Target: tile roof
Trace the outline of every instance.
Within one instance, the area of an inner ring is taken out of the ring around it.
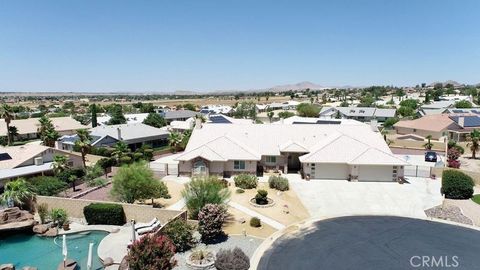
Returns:
[[[56,130],[60,132],[65,131],[75,130],[79,129],[88,128],[89,127],[81,124],[81,123],[70,117],[55,117],[50,119]],[[38,129],[40,126],[39,118],[30,118],[26,119],[12,120],[9,126],[14,126],[17,128],[20,135],[25,134],[37,133]],[[7,134],[6,129],[6,123],[2,118],[0,121],[0,136],[4,136]]]
[[[440,132],[448,129],[455,121],[451,120],[448,114],[438,114],[436,115],[427,115],[417,119],[411,120],[403,120],[396,123],[393,127],[406,128],[410,128],[422,130],[427,130],[436,132]]]

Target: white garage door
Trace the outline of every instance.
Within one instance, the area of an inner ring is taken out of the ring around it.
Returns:
[[[359,181],[392,181],[393,170],[393,166],[359,166],[359,178],[358,176]]]
[[[315,166],[315,173],[311,175],[315,175],[314,179],[327,179],[338,180],[336,179],[344,180],[348,179],[349,171],[348,165],[344,164],[334,164],[316,163]]]

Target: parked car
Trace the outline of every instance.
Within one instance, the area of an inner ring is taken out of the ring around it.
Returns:
[[[427,151],[425,154],[425,161],[428,162],[437,162],[437,153],[432,151]]]

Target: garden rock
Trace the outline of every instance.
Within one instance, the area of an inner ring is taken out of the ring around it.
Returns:
[[[13,264],[4,264],[0,265],[0,270],[15,270],[15,268]]]
[[[33,232],[37,234],[43,234],[49,230],[49,226],[45,224],[38,224],[33,227]]]
[[[37,270],[37,268],[36,267],[26,266],[27,267],[23,267],[22,270]]]
[[[33,215],[27,211],[21,210],[17,207],[8,208],[0,211],[0,231],[20,230],[25,229],[32,228],[35,223]]]
[[[58,229],[56,228],[50,228],[43,234],[42,235],[42,236],[53,237],[57,236],[58,234]]]

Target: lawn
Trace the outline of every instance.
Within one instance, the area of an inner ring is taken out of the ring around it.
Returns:
[[[477,194],[472,197],[472,201],[473,201],[478,204],[480,204],[480,194]]]

